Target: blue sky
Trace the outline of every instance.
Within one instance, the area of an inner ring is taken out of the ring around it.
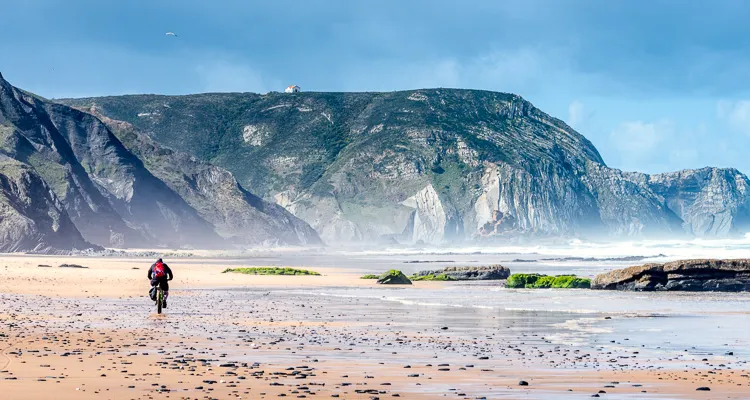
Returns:
[[[270,0],[106,0],[0,0],[4,23],[0,24],[0,71],[11,83],[49,98],[134,93],[182,94],[211,91],[275,91],[293,83],[314,91],[383,91],[429,87],[456,87],[515,92],[546,112],[564,120],[595,143],[608,165],[633,171],[658,172],[707,166],[735,167],[750,174],[750,49],[750,2],[739,0],[714,1],[604,0],[462,0],[370,0]],[[179,37],[164,35],[173,30]]]

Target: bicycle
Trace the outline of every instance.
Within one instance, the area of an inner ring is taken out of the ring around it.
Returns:
[[[152,287],[156,289],[156,299],[155,299],[157,307],[157,314],[161,314],[162,312],[162,308],[164,300],[164,290],[162,289],[160,284],[156,284],[158,285],[154,287]]]

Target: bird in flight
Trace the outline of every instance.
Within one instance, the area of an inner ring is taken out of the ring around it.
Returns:
[[[170,36],[178,37],[177,36],[174,32],[173,32],[166,32],[165,35]]]

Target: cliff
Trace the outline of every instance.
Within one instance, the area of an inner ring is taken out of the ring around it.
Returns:
[[[709,169],[648,176],[609,168],[590,142],[561,121],[546,114],[518,95],[475,90],[449,89],[424,89],[383,93],[233,93],[174,96],[142,95],[60,100],[64,104],[96,108],[106,116],[130,123],[156,141],[231,171],[240,183],[266,200],[277,203],[310,224],[329,243],[384,240],[406,243],[438,243],[468,240],[486,241],[549,237],[586,237],[725,236],[745,232],[748,205],[746,176],[731,170]]]

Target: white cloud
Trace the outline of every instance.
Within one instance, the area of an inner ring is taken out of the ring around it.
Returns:
[[[583,121],[584,117],[583,113],[584,111],[584,104],[578,101],[579,100],[575,100],[569,104],[568,109],[569,114],[567,123],[572,127],[577,129]]]
[[[717,116],[719,119],[728,123],[731,128],[736,131],[745,134],[750,135],[750,100],[730,101],[726,101],[722,100],[717,103]]]
[[[631,121],[622,123],[610,133],[610,138],[624,158],[644,159],[654,152],[661,143],[666,141],[674,135],[675,128],[673,121],[666,119],[655,122]]]

